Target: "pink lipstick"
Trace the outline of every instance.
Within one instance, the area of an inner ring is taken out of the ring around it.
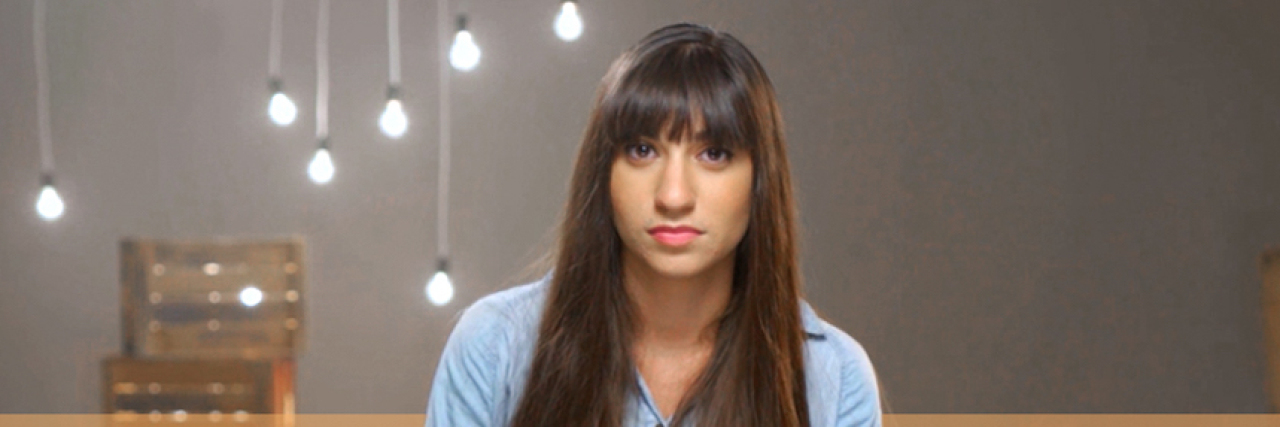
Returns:
[[[699,229],[687,226],[658,226],[649,229],[648,232],[659,242],[665,245],[675,247],[682,246],[687,244],[703,233]]]

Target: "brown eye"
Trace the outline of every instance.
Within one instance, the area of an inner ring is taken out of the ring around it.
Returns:
[[[715,163],[727,162],[732,156],[731,152],[722,148],[712,147],[702,151],[702,156],[708,161]]]
[[[651,157],[654,153],[654,149],[652,146],[644,144],[633,144],[626,147],[626,152],[629,157],[640,159]]]

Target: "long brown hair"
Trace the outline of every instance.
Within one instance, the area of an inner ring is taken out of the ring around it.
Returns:
[[[800,281],[796,257],[796,216],[780,115],[771,82],[754,56],[735,37],[701,26],[679,23],[651,33],[615,61],[601,83],[573,171],[556,260],[528,381],[511,425],[518,427],[565,426],[619,426],[627,400],[639,390],[630,348],[637,327],[632,305],[622,283],[621,258],[622,244],[614,224],[609,185],[612,164],[622,146],[666,129],[675,136],[688,131],[695,116],[702,117],[708,142],[749,153],[753,166],[750,218],[744,237],[736,248],[732,289],[728,306],[720,318],[711,360],[678,408],[672,424],[680,425],[694,418],[703,426],[809,426],[803,353],[804,333],[799,312]]]

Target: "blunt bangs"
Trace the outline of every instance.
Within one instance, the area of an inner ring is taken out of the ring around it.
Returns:
[[[657,138],[664,130],[668,139],[677,140],[684,135],[714,146],[730,149],[754,151],[760,141],[758,115],[753,109],[750,84],[745,71],[733,62],[724,48],[711,45],[698,38],[670,43],[658,43],[661,47],[651,50],[641,48],[622,57],[615,66],[623,68],[614,76],[618,79],[601,102],[604,135],[615,152],[644,138]],[[694,125],[698,118],[702,118],[704,127],[701,135],[694,135]]]

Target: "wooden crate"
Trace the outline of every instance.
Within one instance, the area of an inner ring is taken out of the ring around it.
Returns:
[[[123,357],[113,357],[103,360],[103,409],[105,413],[128,414],[173,414],[179,412],[186,414],[223,414],[229,419],[249,414],[294,414],[294,363],[291,359],[259,360],[148,360]]]
[[[303,245],[300,239],[265,241],[224,240],[204,241],[173,241],[126,239],[121,242],[122,321],[125,355],[148,358],[286,358],[296,356],[303,348]],[[254,288],[261,293],[260,302],[251,306],[242,301],[241,291]]]
[[[1263,253],[1260,259],[1260,265],[1262,281],[1262,296],[1264,319],[1265,342],[1267,350],[1267,388],[1269,392],[1269,400],[1272,412],[1280,411],[1280,247],[1273,247]]]

